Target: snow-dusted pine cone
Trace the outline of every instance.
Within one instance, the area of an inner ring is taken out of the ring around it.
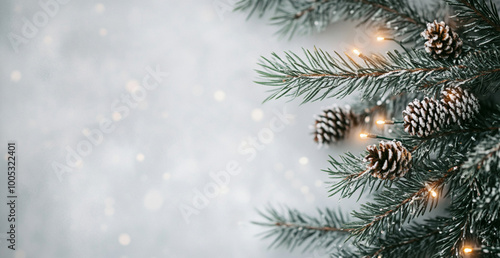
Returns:
[[[416,135],[420,137],[424,137],[428,136],[434,132],[439,130],[445,118],[445,115],[442,110],[442,107],[439,102],[431,98],[425,97],[424,100],[420,101],[416,99],[408,104],[407,108],[403,111],[404,125],[404,130],[412,136]]]
[[[314,141],[321,145],[325,144],[327,145],[338,141],[344,138],[351,128],[357,124],[358,120],[357,115],[354,114],[349,107],[342,108],[335,105],[324,110],[320,115],[316,117],[314,128]]]
[[[425,46],[426,51],[431,54],[434,59],[442,58],[445,59],[451,57],[456,58],[461,54],[463,41],[459,38],[458,34],[451,30],[451,28],[442,21],[440,22],[435,21],[427,24],[427,29],[420,34],[426,39]]]
[[[448,125],[456,124],[460,125],[463,123],[469,122],[479,111],[479,103],[477,99],[473,94],[466,90],[459,87],[450,87],[443,90],[441,94],[441,103],[442,109],[445,114],[445,125],[450,126]]]
[[[398,141],[381,141],[378,146],[374,145],[366,146],[369,153],[363,160],[370,163],[366,167],[371,171],[371,175],[380,179],[390,179],[390,180],[404,176],[409,170],[411,166],[411,153]]]

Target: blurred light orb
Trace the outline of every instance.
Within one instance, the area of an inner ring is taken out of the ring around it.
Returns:
[[[108,33],[107,29],[103,28],[102,27],[99,31],[99,35],[104,36],[106,36]]]
[[[152,190],[148,192],[144,198],[144,205],[146,209],[151,210],[157,210],[162,207],[163,202],[163,198],[161,192],[156,190]]]
[[[124,233],[122,234],[120,234],[118,240],[121,245],[126,246],[130,244],[131,240],[130,236],[128,234]]]
[[[219,192],[221,195],[229,193],[230,189],[226,186],[222,186],[221,188],[220,186]]]
[[[251,116],[254,121],[258,121],[262,120],[263,116],[264,115],[262,110],[258,108],[257,108],[253,110],[252,109]]]
[[[46,36],[43,38],[43,42],[48,45],[52,43],[53,40],[52,37],[48,36]]]
[[[305,194],[309,193],[309,187],[305,185],[301,187],[300,190],[303,194]]]
[[[132,93],[138,90],[141,86],[137,80],[129,80],[126,84],[126,90],[131,93]]]
[[[220,90],[219,90],[215,92],[214,95],[214,99],[217,101],[221,102],[225,99],[226,95],[224,91]]]
[[[26,253],[22,250],[16,250],[15,252],[15,256],[13,257],[18,258],[24,258],[26,257]]]
[[[82,128],[82,133],[85,137],[86,136],[90,135],[90,131],[91,132],[89,128],[84,128],[83,130]]]
[[[169,173],[164,173],[162,177],[164,181],[165,180],[169,180],[171,178],[171,174]]]
[[[309,161],[307,157],[302,157],[299,159],[299,163],[302,165],[307,165]]]
[[[103,13],[105,10],[105,8],[104,4],[100,3],[97,3],[95,6],[95,11],[98,13]]]
[[[22,75],[20,71],[16,70],[15,70],[11,72],[11,81],[16,82],[20,81],[22,77]]]
[[[112,117],[113,121],[120,121],[122,119],[122,115],[118,112],[113,112]]]
[[[144,161],[145,157],[145,155],[141,153],[139,153],[138,155],[137,153],[136,159],[137,161],[142,162]]]

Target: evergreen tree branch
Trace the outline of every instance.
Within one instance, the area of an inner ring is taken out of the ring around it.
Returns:
[[[426,219],[424,223],[415,223],[390,234],[383,230],[379,235],[379,238],[375,239],[373,244],[371,245],[360,243],[356,245],[356,251],[344,248],[333,253],[331,257],[372,257],[377,258],[381,256],[385,258],[416,257],[430,257],[437,252],[437,242],[443,233],[442,229],[444,218],[435,218],[431,219]]]
[[[399,257],[408,255],[412,255],[414,257],[422,257],[430,255],[436,249],[431,248],[438,238],[440,231],[435,229],[435,227],[431,228],[421,226],[420,224],[408,230],[404,230],[409,232],[402,234],[397,234],[384,240],[380,248],[376,252],[364,254],[369,257],[378,257],[384,253],[383,257],[393,257],[391,256]],[[414,254],[415,250],[420,250],[419,254]]]
[[[483,51],[471,52],[464,57],[460,62],[463,66],[462,69],[456,69],[452,70],[448,77],[440,81],[435,80],[431,83],[426,83],[422,88],[441,89],[438,86],[454,85],[459,86],[459,85],[464,86],[477,93],[482,94],[497,92],[500,88],[498,81],[500,78],[500,53],[497,51]]]
[[[489,0],[490,6],[488,6],[486,1],[476,0],[458,0],[457,2],[461,3],[461,4],[469,9],[478,17],[489,25],[494,29],[500,33],[500,19],[498,15],[496,7],[492,1]]]
[[[275,226],[281,227],[294,228],[299,228],[311,230],[316,231],[335,232],[347,232],[351,231],[349,229],[339,228],[335,228],[327,226],[320,227],[318,226],[312,226],[295,224],[283,222],[277,222],[276,221]]]
[[[251,9],[250,17],[255,10],[259,10],[261,16],[265,13],[273,13],[271,20],[273,24],[281,27],[278,33],[284,36],[289,35],[291,38],[295,33],[302,34],[308,33],[313,30],[322,31],[329,25],[341,19],[348,20],[357,20],[359,25],[379,25],[392,32],[394,37],[405,36],[407,41],[418,39],[420,32],[424,30],[427,22],[436,17],[426,17],[424,16],[432,10],[439,9],[441,6],[431,6],[429,10],[416,8],[411,1],[391,0],[320,0],[307,1],[305,0],[291,1],[275,1],[269,0],[265,1],[247,0],[243,0],[238,3],[236,10],[243,10]]]
[[[321,210],[318,209],[319,216],[315,217],[309,216],[293,209],[287,209],[282,213],[272,208],[268,208],[266,212],[259,212],[266,220],[266,222],[255,222],[253,223],[271,228],[265,232],[264,238],[274,237],[270,247],[276,247],[283,246],[290,250],[301,247],[303,251],[319,248],[324,249],[330,249],[345,239],[350,230],[342,227],[346,223],[346,219],[342,213],[329,209]]]
[[[253,16],[254,12],[258,12],[258,16],[261,17],[265,15],[266,13],[275,11],[278,6],[284,2],[284,0],[241,0],[236,3],[234,11],[246,11],[250,10],[248,14],[247,19],[248,19]]]
[[[473,244],[478,245],[479,239],[491,246],[500,244],[498,237],[492,237],[491,232],[497,232],[500,228],[500,222],[498,219],[498,204],[490,205],[492,198],[499,199],[498,190],[500,186],[498,174],[500,171],[500,130],[497,130],[495,135],[489,135],[476,145],[473,151],[471,151],[466,162],[461,165],[460,173],[450,184],[450,192],[454,192],[452,202],[448,209],[451,216],[449,223],[443,230],[449,232],[440,242],[441,255],[460,255],[463,246]]]
[[[360,89],[365,100],[376,94],[397,94],[403,92],[412,92],[417,91],[423,82],[429,82],[431,75],[436,82],[446,78],[453,70],[466,68],[465,64],[456,65],[432,59],[426,52],[417,52],[402,54],[396,51],[393,53],[389,52],[386,57],[375,55],[371,58],[366,56],[362,57],[365,64],[360,64],[349,56],[343,57],[336,52],[336,58],[321,50],[315,49],[313,53],[304,49],[307,62],[291,52],[285,52],[286,59],[282,59],[276,54],[272,54],[274,60],[272,61],[263,57],[260,64],[263,69],[257,71],[263,80],[256,83],[269,86],[276,87],[265,101],[276,99],[286,96],[295,98],[303,95],[303,102],[321,100],[332,97],[344,97]]]
[[[500,126],[500,107],[494,106],[490,106],[484,102],[479,114],[477,114],[473,121],[467,124],[443,129],[426,137],[404,137],[403,141],[411,151],[413,160],[418,163],[422,160],[429,159],[434,156],[441,157],[455,152],[464,153],[470,152],[478,143],[478,142],[491,135],[496,134]]]
[[[466,242],[472,238],[471,231],[471,227],[470,213],[472,209],[472,192],[470,189],[470,184],[466,184],[465,187],[454,188],[452,201],[447,210],[450,214],[443,228],[443,232],[448,232],[444,234],[438,243],[439,252],[433,255],[433,257],[437,257],[450,256],[459,257],[462,249]]]
[[[492,45],[498,47],[500,43],[500,20],[496,6],[492,1],[478,0],[446,0],[455,10],[455,17],[459,20],[460,29],[464,31],[461,33],[467,41],[474,42],[477,46],[486,48]]]
[[[442,88],[437,86],[443,84],[449,84],[453,82],[457,85],[464,85],[472,91],[480,93],[493,93],[500,90],[500,53],[494,51],[476,52],[472,53],[455,63],[444,61],[435,60],[423,51],[407,52],[409,53],[390,52],[385,56],[374,55],[370,57],[360,55],[365,64],[356,61],[348,55],[344,57],[335,52],[334,57],[324,51],[316,49],[312,52],[304,50],[305,60],[292,52],[285,52],[284,59],[273,53],[273,59],[262,58],[261,64],[262,69],[257,71],[261,79],[257,83],[272,87],[270,96],[264,100],[278,99],[285,96],[291,98],[302,97],[304,103],[334,97],[343,97],[351,94],[356,91],[361,91],[363,99],[368,99],[378,94],[398,94],[404,92],[411,92],[438,93]]]
[[[425,169],[412,170],[414,178],[402,179],[394,183],[392,187],[375,194],[374,203],[370,202],[363,204],[360,211],[353,212],[353,216],[360,220],[345,225],[352,228],[352,236],[355,236],[355,241],[365,241],[369,244],[373,242],[378,232],[387,229],[389,235],[395,232],[397,228],[392,224],[397,223],[401,228],[404,222],[409,222],[414,218],[424,214],[429,206],[429,212],[432,208],[437,206],[438,199],[434,198],[431,193],[442,193],[445,185],[449,177],[458,171],[459,166],[454,166],[442,172],[441,167],[445,164],[434,164],[432,169]],[[441,173],[441,177],[435,178],[435,177]]]
[[[491,225],[491,223],[497,221],[500,223],[500,181],[498,177],[500,174],[500,129],[497,130],[495,135],[489,135],[476,145],[474,149],[469,156],[468,161],[464,164],[463,168],[465,172],[463,181],[472,181],[476,182],[474,185],[477,194],[474,204],[473,218],[477,220],[483,219],[487,224]]]
[[[323,171],[329,174],[329,177],[334,180],[340,180],[334,183],[330,182],[332,185],[330,191],[329,189],[330,196],[340,193],[340,198],[350,198],[355,193],[359,193],[358,200],[365,191],[369,189],[369,193],[382,187],[389,187],[393,182],[389,180],[379,180],[376,178],[371,176],[367,169],[362,156],[357,157],[350,153],[346,153],[345,155],[340,156],[342,163],[330,156],[330,167]]]

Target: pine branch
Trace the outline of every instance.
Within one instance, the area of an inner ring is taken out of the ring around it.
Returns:
[[[327,209],[323,211],[318,209],[319,217],[311,217],[296,210],[287,208],[285,212],[281,213],[272,208],[268,208],[266,212],[259,212],[266,222],[254,222],[254,224],[272,228],[265,232],[264,238],[275,238],[269,247],[278,247],[282,246],[290,250],[301,247],[303,251],[319,248],[326,249],[330,249],[345,239],[348,234],[349,230],[342,227],[346,223],[346,219],[342,213]]]
[[[494,93],[500,90],[500,83],[497,82],[500,80],[500,52],[496,50],[483,51],[471,52],[460,60],[463,69],[456,69],[450,70],[451,72],[448,77],[440,81],[434,80],[425,84],[423,88],[433,88],[438,90],[444,86],[449,85],[464,86],[477,93],[481,94]]]
[[[360,210],[352,213],[352,215],[360,220],[345,225],[353,229],[351,236],[355,236],[355,242],[362,241],[371,244],[376,238],[379,232],[383,230],[390,234],[394,233],[406,223],[410,222],[415,218],[424,214],[427,210],[431,210],[437,206],[438,200],[432,196],[433,192],[442,196],[447,196],[442,194],[446,183],[450,176],[458,172],[458,166],[453,166],[443,170],[443,167],[455,162],[455,159],[449,159],[444,162],[438,162],[422,168],[411,170],[412,177],[401,179],[393,183],[393,187],[385,189],[374,194],[374,202],[370,202],[363,204]]]
[[[308,1],[304,0],[288,1],[274,1],[270,0],[264,1],[248,0],[239,2],[237,6],[237,10],[244,10],[251,9],[250,17],[255,10],[258,10],[261,16],[265,13],[275,12],[271,20],[274,25],[280,26],[278,34],[291,37],[296,34],[305,34],[314,31],[322,31],[329,25],[341,19],[358,21],[359,25],[379,26],[391,31],[394,37],[404,36],[406,42],[418,40],[421,41],[419,34],[425,29],[426,23],[436,17],[424,17],[433,10],[440,9],[440,2],[435,6],[430,6],[428,10],[415,7],[411,1],[391,0],[318,0]]]
[[[241,0],[236,3],[234,11],[249,11],[247,18],[248,19],[253,16],[253,14],[257,12],[259,17],[261,17],[270,12],[274,12],[278,6],[284,2],[284,0]]]
[[[426,240],[425,243],[428,243],[432,241],[436,241],[438,239],[436,236],[440,231],[434,229],[430,232],[421,236],[422,228],[418,228],[411,231],[411,233],[407,235],[407,238],[410,237],[410,239],[402,241],[401,235],[398,235],[397,242],[395,241],[393,236],[391,240],[385,239],[385,245],[382,245],[375,253],[368,255],[371,257],[377,257],[384,253],[390,253],[389,251],[397,250],[397,255],[403,255],[403,252],[401,251],[401,247],[412,245],[423,242]],[[423,250],[428,253],[421,253],[417,255],[429,255],[428,245],[424,245],[420,247],[428,247]],[[408,255],[416,249],[421,249],[417,247],[410,248],[410,252],[406,252]],[[395,243],[389,244],[394,241]]]
[[[259,84],[275,87],[270,95],[265,101],[276,99],[286,96],[295,98],[303,95],[303,102],[315,101],[333,97],[345,97],[357,90],[362,91],[362,99],[369,99],[376,94],[397,94],[403,92],[411,92],[422,90],[421,86],[432,80],[437,82],[449,77],[448,75],[455,70],[465,69],[468,67],[462,64],[458,65],[432,59],[427,53],[420,51],[402,54],[396,51],[388,53],[386,57],[377,55],[371,57],[361,56],[365,64],[357,62],[349,56],[343,57],[335,52],[336,58],[323,51],[316,49],[312,52],[304,50],[307,62],[291,52],[285,52],[285,59],[280,58],[277,54],[272,53],[273,61],[263,57],[260,64],[263,69],[257,71],[262,79]]]
[[[496,133],[500,127],[500,107],[490,106],[484,102],[480,112],[471,122],[460,126],[456,126],[443,129],[427,137],[409,137],[407,136],[402,139],[411,151],[413,160],[418,163],[422,160],[426,160],[432,157],[437,157],[446,156],[450,153],[468,153],[481,141],[486,137]]]
[[[472,208],[472,192],[470,189],[470,185],[464,185],[467,187],[460,187],[454,188],[452,201],[447,210],[451,214],[444,223],[443,232],[447,232],[440,239],[438,242],[438,248],[439,252],[432,257],[451,257],[449,256],[459,257],[465,244],[472,239],[472,233],[470,213]]]
[[[436,250],[434,247],[442,232],[438,229],[442,222],[438,219],[431,220],[427,219],[425,224],[421,224],[417,223],[413,225],[392,234],[386,234],[376,241],[373,246],[365,247],[361,250],[364,257],[379,257],[380,254],[383,257],[428,257],[434,254]],[[418,253],[414,251],[418,249]]]
[[[379,180],[376,178],[371,176],[367,169],[362,156],[357,157],[350,153],[346,153],[345,155],[340,156],[342,163],[330,156],[330,167],[323,171],[329,174],[330,179],[339,180],[337,183],[330,182],[332,185],[329,191],[330,196],[340,193],[340,198],[350,198],[353,194],[358,193],[358,200],[367,189],[370,192],[378,190],[381,187],[390,187],[393,181],[387,180]]]
[[[500,47],[500,18],[496,6],[492,1],[478,0],[447,0],[448,4],[454,7],[456,15],[455,16],[459,21],[460,26],[464,31],[461,33],[467,41],[472,41],[479,47],[487,48],[492,45],[496,47]]]
[[[475,173],[481,172],[485,173],[498,172],[500,171],[500,127],[491,128],[496,131],[494,136],[489,135],[481,142],[476,146],[474,150],[470,155],[468,162],[465,164],[464,168]]]
[[[285,59],[274,53],[272,55],[273,59],[262,58],[260,65],[262,69],[257,71],[261,79],[257,83],[272,87],[270,96],[264,101],[286,97],[293,98],[302,97],[303,103],[313,101],[323,100],[327,98],[338,97],[342,98],[356,91],[361,91],[363,99],[371,99],[374,95],[395,94],[406,92],[422,92],[428,94],[436,94],[442,90],[441,85],[462,85],[474,92],[481,94],[496,92],[500,90],[500,52],[496,51],[477,52],[472,53],[455,63],[444,61],[435,60],[423,51],[418,51],[406,53],[390,52],[385,56],[374,55],[370,57],[363,55],[359,56],[364,63],[358,62],[348,55],[344,57],[335,52],[334,57],[324,51],[316,49],[312,52],[304,50],[305,60],[292,52],[285,52]]]
[[[357,249],[355,250],[345,248],[335,251],[331,256],[332,258],[337,257],[371,257],[375,258],[382,257],[386,258],[415,257],[430,257],[439,251],[436,243],[443,232],[442,230],[444,218],[436,218],[432,219],[426,219],[424,223],[415,223],[407,227],[390,234],[384,231],[381,232],[372,245],[362,244],[361,243],[356,245]]]
[[[463,246],[479,245],[479,239],[493,247],[500,244],[500,240],[496,234],[491,232],[499,232],[500,228],[500,221],[498,217],[499,208],[498,204],[490,205],[492,198],[499,199],[500,187],[499,177],[500,169],[500,130],[496,130],[495,134],[487,136],[480,142],[476,146],[473,151],[469,153],[469,158],[465,163],[461,165],[460,174],[453,179],[449,186],[453,198],[448,210],[451,216],[444,231],[449,233],[440,240],[440,255],[453,255],[457,256],[461,254]],[[485,254],[488,250],[487,248],[481,251]]]
[[[500,135],[500,129],[496,129],[495,135],[488,135],[480,142],[475,146],[474,150],[470,153],[469,158],[463,166],[464,173],[462,181],[469,182],[476,180],[477,183],[474,186],[477,192],[477,196],[474,203],[473,217],[478,220],[483,219],[489,223],[500,220]]]

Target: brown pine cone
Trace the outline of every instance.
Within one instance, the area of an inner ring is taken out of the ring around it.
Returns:
[[[367,146],[368,154],[363,160],[370,163],[366,167],[371,171],[371,175],[380,179],[388,179],[392,180],[404,176],[409,170],[411,166],[411,153],[398,141],[381,141],[378,147],[374,145]]]
[[[403,111],[404,125],[404,130],[412,136],[416,135],[420,137],[426,137],[439,130],[445,118],[445,114],[443,113],[442,108],[439,102],[433,99],[426,97],[421,101],[416,99],[408,104],[407,108]]]
[[[341,108],[335,105],[330,108],[323,110],[322,114],[316,117],[314,128],[314,141],[321,145],[325,144],[327,145],[342,140],[348,133],[353,126],[357,125],[358,121],[357,115],[353,113],[349,107]]]
[[[451,57],[456,58],[461,54],[463,41],[459,38],[458,34],[451,30],[451,28],[442,21],[440,22],[435,21],[427,24],[427,29],[420,34],[427,40],[424,45],[426,52],[430,53],[434,59],[440,58],[445,59]]]
[[[473,94],[466,90],[456,86],[444,89],[441,94],[441,103],[443,112],[446,114],[445,119],[445,125],[450,126],[448,125],[456,124],[460,125],[467,122],[471,121],[474,116],[479,113],[479,103],[477,98]]]

